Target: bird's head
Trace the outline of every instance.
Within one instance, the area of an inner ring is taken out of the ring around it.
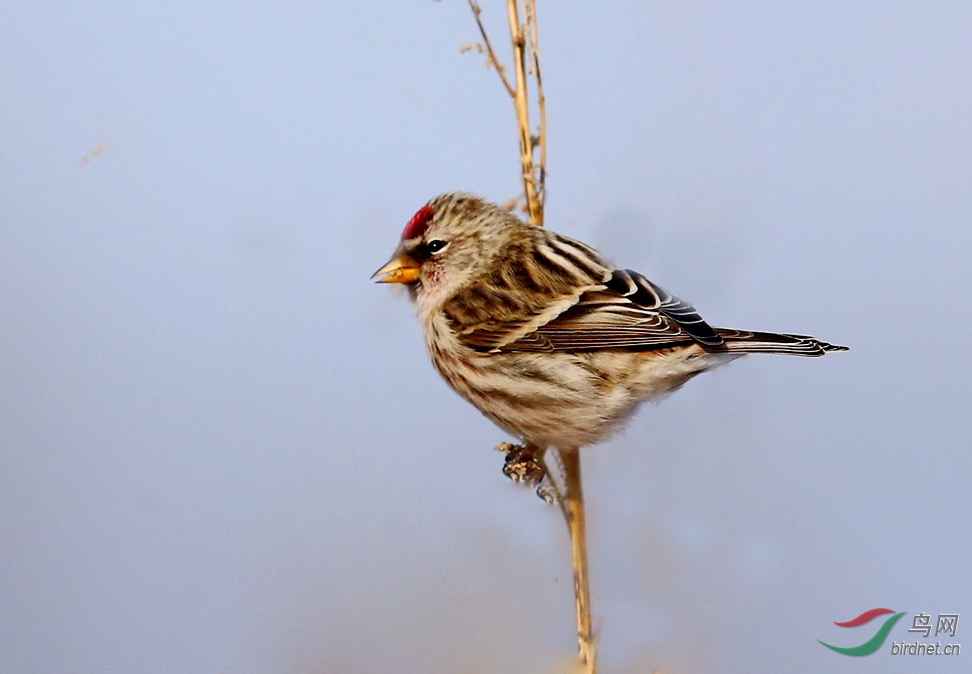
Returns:
[[[399,283],[407,286],[412,297],[422,304],[443,300],[484,273],[493,257],[500,253],[518,228],[527,226],[514,215],[474,195],[465,193],[447,193],[434,198],[416,212],[403,230],[400,242],[391,260],[373,275],[381,283]]]

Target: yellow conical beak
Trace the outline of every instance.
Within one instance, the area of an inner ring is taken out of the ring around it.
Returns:
[[[406,284],[414,282],[419,279],[421,265],[405,253],[402,253],[392,259],[375,273],[371,278],[379,277],[376,282],[381,283],[399,283]]]

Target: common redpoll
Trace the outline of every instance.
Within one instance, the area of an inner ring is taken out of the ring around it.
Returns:
[[[540,450],[549,447],[570,451],[608,438],[634,411],[642,401],[657,400],[679,388],[692,377],[750,352],[814,356],[847,349],[805,336],[713,328],[692,307],[636,272],[616,268],[590,246],[528,223],[472,194],[446,193],[431,200],[410,218],[393,258],[375,274],[379,282],[405,284],[415,304],[431,362],[449,385],[501,428]]]

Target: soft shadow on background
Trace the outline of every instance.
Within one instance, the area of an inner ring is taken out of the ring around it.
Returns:
[[[5,3],[0,17],[0,672],[36,672],[550,672],[573,654],[573,602],[566,535],[556,512],[505,479],[493,444],[508,438],[447,389],[429,365],[407,299],[369,281],[411,214],[437,192],[462,188],[502,201],[518,191],[513,114],[493,73],[457,47],[477,39],[465,2],[309,3],[241,7],[234,3]],[[622,435],[585,453],[593,593],[604,672],[869,672],[966,672],[969,657],[891,657],[890,640],[906,638],[911,613],[972,613],[970,582],[969,250],[972,245],[972,8],[965,4],[843,3],[610,3],[584,8],[549,2],[539,7],[549,121],[548,226],[586,240],[689,300],[716,325],[807,333],[853,348],[820,360],[751,357],[694,381],[670,400],[644,408]],[[827,651],[815,639],[851,646],[867,639],[832,626],[877,605],[908,613],[879,653],[855,660]],[[498,43],[505,23],[499,3],[482,3]],[[960,619],[956,643],[969,642],[970,626]]]

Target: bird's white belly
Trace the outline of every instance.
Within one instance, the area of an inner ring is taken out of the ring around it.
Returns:
[[[607,439],[645,400],[657,400],[676,390],[692,377],[733,357],[707,353],[700,348],[650,352],[603,351],[577,354],[561,352],[539,353],[481,353],[461,348],[444,353],[430,345],[430,355],[440,373],[455,390],[506,431],[540,447],[578,448]]]

